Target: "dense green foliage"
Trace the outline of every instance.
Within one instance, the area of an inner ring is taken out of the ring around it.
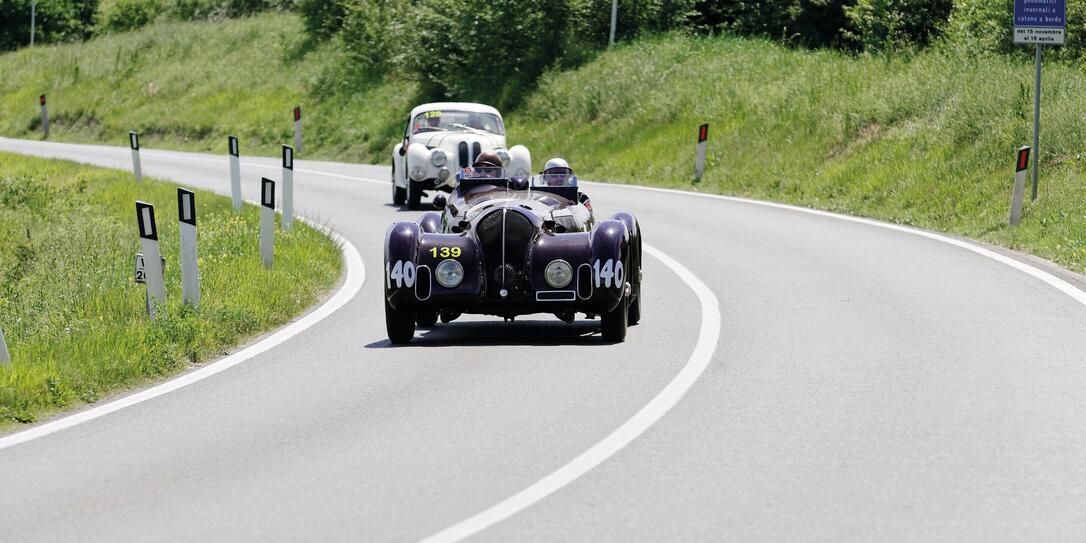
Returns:
[[[99,0],[38,0],[36,9],[35,42],[43,44],[83,39],[91,35],[96,25]],[[0,0],[0,51],[13,49],[28,44],[30,39],[31,11],[31,0]]]
[[[25,422],[56,409],[92,401],[125,387],[182,370],[188,365],[218,354],[250,336],[285,322],[314,303],[338,279],[342,265],[338,249],[327,237],[300,223],[292,232],[277,232],[275,268],[266,271],[260,263],[257,240],[258,210],[254,205],[235,213],[228,198],[197,192],[202,303],[198,310],[180,304],[179,229],[169,210],[176,209],[176,186],[147,180],[136,184],[130,173],[0,153],[0,325],[12,355],[12,365],[0,364],[0,427],[15,420]],[[134,203],[138,198],[156,204],[161,247],[167,262],[165,274],[168,302],[154,322],[146,317],[143,286],[133,283],[133,256],[140,250],[134,224]]]
[[[850,24],[843,33],[863,49],[869,51],[892,50],[917,46],[926,46],[938,35],[951,12],[953,5],[952,0],[856,0],[854,5],[844,8]]]

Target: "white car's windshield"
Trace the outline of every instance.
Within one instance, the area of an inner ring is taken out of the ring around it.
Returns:
[[[434,131],[480,131],[505,136],[503,121],[499,116],[490,113],[449,110],[435,110],[420,113],[412,120],[412,134]]]

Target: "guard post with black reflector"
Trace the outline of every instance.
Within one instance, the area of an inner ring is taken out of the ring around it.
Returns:
[[[132,153],[134,175],[137,182],[142,181],[142,173],[141,171],[139,139],[138,134],[134,131],[130,131],[129,134],[130,142],[130,146]]]
[[[695,180],[701,181],[704,171],[706,157],[708,130],[709,126],[707,123],[700,126],[698,132],[698,136],[695,169]]]
[[[42,94],[39,99],[40,103],[41,111],[41,119],[43,134],[43,138],[47,138],[49,133],[49,119],[47,110],[46,99],[46,95]]]
[[[200,284],[198,267],[197,250],[196,213],[193,192],[182,188],[177,188],[180,244],[180,267],[182,278],[182,296],[183,302],[193,307],[198,307],[200,300]]]
[[[302,134],[301,111],[300,106],[296,106],[293,111],[294,125],[294,148],[298,153],[302,153]]]
[[[271,268],[273,263],[274,251],[275,207],[275,182],[267,178],[262,178],[261,201],[260,236],[260,251],[263,264],[266,268]]]
[[[1012,192],[1011,206],[1009,218],[1009,224],[1013,226],[1019,223],[1022,213],[1022,208],[1024,196],[1024,191],[1028,173],[1029,159],[1031,148],[1028,146],[1021,146],[1017,152],[1016,171]]]
[[[156,224],[153,205],[140,201],[136,201],[136,211],[144,269],[144,276],[147,292],[147,305],[148,313],[153,320],[156,310],[156,305],[164,304],[166,300],[163,275],[163,262],[159,246],[158,233]]]
[[[236,210],[240,209],[242,205],[242,200],[240,174],[239,146],[237,137],[233,136],[228,136],[228,142],[229,162],[231,182],[231,188],[233,208]]]
[[[282,226],[284,230],[288,231],[292,230],[293,216],[293,149],[289,146],[283,145],[282,150]]]

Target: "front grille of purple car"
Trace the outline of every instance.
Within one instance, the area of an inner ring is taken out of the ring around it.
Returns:
[[[488,299],[503,299],[499,294],[504,288],[507,292],[505,299],[523,298],[528,295],[530,288],[528,282],[526,263],[530,246],[537,232],[532,222],[520,212],[502,209],[494,211],[479,221],[476,232],[482,251],[483,267],[486,273],[487,295]]]

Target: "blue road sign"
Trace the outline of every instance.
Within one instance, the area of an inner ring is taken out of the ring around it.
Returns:
[[[1049,28],[1066,28],[1066,0],[1014,0],[1014,16],[1013,23],[1015,27]]]

